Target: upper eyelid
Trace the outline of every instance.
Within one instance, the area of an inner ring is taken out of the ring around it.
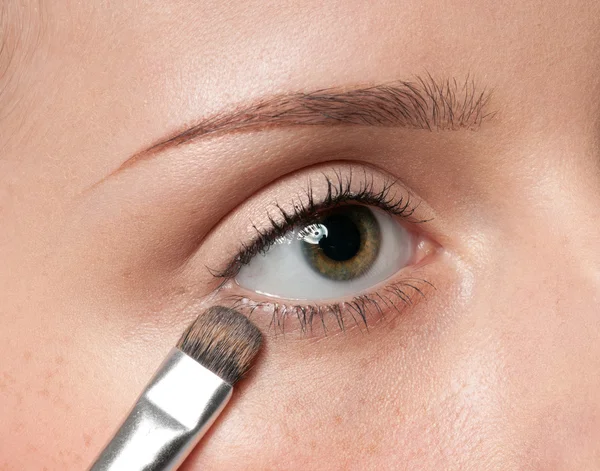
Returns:
[[[221,270],[208,269],[214,277],[224,278],[223,283],[236,276],[242,266],[246,265],[253,257],[268,250],[277,238],[282,236],[298,224],[310,224],[315,216],[320,212],[346,203],[357,202],[362,204],[376,206],[394,215],[402,217],[413,223],[429,222],[432,218],[420,219],[413,217],[421,202],[408,192],[400,193],[397,189],[397,180],[386,179],[380,188],[376,188],[374,177],[369,177],[364,168],[357,188],[354,188],[356,180],[355,172],[349,171],[345,174],[340,170],[332,169],[333,178],[323,171],[321,175],[327,183],[326,195],[317,203],[314,196],[312,181],[309,181],[304,200],[300,198],[293,203],[291,212],[287,210],[276,202],[272,206],[278,213],[278,217],[267,214],[270,225],[270,229],[262,229],[253,224],[253,227],[257,234],[249,244],[243,243],[235,257]]]

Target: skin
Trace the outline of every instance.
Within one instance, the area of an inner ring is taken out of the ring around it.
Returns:
[[[373,318],[372,328],[305,336],[294,330],[286,337],[268,330],[269,314],[252,317],[265,333],[265,346],[250,377],[237,389],[231,406],[182,468],[186,471],[244,469],[590,470],[600,468],[600,234],[598,229],[600,186],[600,4],[593,0],[546,2],[430,0],[422,1],[184,2],[36,2],[3,6],[4,44],[0,59],[0,235],[0,470],[73,470],[85,468],[107,440],[161,360],[202,307],[210,304],[218,282],[205,267],[226,263],[251,229],[247,221],[265,217],[262,202],[291,198],[309,176],[344,161],[399,178],[403,189],[417,195],[432,220],[413,229],[438,248],[420,269],[421,276],[436,286],[410,308],[385,310],[385,319]],[[439,78],[474,76],[480,88],[494,89],[488,106],[495,115],[476,130],[434,131],[362,127],[293,127],[248,131],[198,140],[164,151],[115,173],[130,157],[172,133],[207,116],[274,94],[407,80],[426,71]]]

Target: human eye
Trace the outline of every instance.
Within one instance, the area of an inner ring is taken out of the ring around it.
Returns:
[[[240,286],[270,297],[301,301],[308,301],[337,299],[365,291],[388,278],[408,263],[413,255],[412,234],[388,213],[377,208],[354,204],[345,204],[316,214],[307,222],[300,221],[284,235],[276,239],[265,252],[257,254],[247,265],[243,266],[235,279]]]
[[[436,251],[436,244],[418,232],[415,227],[427,221],[415,215],[420,202],[389,178],[376,179],[365,170],[346,169],[331,169],[309,181],[303,194],[298,194],[290,204],[273,203],[266,215],[268,226],[253,225],[256,237],[248,243],[243,242],[240,252],[219,275],[229,280],[228,289],[241,292],[232,296],[237,307],[246,309],[250,315],[271,315],[270,326],[285,331],[289,319],[297,322],[303,332],[311,331],[315,319],[326,333],[333,325],[344,330],[351,325],[367,328],[373,319],[390,308],[398,311],[415,302],[415,297],[423,297],[432,284],[418,274],[418,267]],[[324,190],[319,194],[314,190],[315,182]]]

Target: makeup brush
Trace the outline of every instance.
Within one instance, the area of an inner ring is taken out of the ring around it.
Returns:
[[[122,425],[91,467],[89,471],[168,471],[177,469],[220,414],[231,397],[233,387],[248,370],[261,346],[262,336],[259,330],[243,315],[232,309],[217,306],[210,308],[196,319],[187,329],[147,385]]]

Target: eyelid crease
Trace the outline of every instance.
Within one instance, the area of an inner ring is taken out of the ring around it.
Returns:
[[[320,201],[316,201],[313,191],[313,186],[310,180],[305,195],[306,203],[301,198],[293,204],[293,210],[287,210],[277,203],[273,206],[278,213],[278,217],[267,214],[270,228],[262,229],[254,225],[252,226],[258,235],[249,243],[242,242],[241,247],[236,256],[221,271],[206,267],[214,277],[225,279],[222,285],[228,280],[236,276],[242,267],[247,264],[257,255],[266,253],[278,238],[282,237],[295,226],[315,223],[320,212],[331,209],[344,204],[357,203],[377,207],[393,215],[407,219],[410,223],[423,223],[432,220],[414,218],[414,213],[420,205],[420,201],[415,202],[410,193],[403,195],[393,191],[397,181],[390,179],[385,181],[380,189],[376,189],[373,175],[369,178],[364,168],[362,178],[357,188],[353,189],[355,179],[353,170],[349,170],[345,176],[340,169],[333,169],[333,178],[323,172],[322,174],[327,186],[326,194]]]

